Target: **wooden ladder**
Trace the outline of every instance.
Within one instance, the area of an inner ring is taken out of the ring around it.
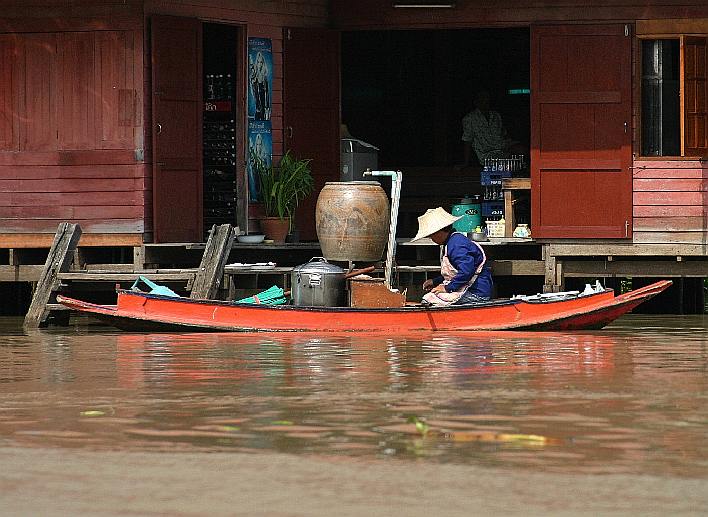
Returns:
[[[235,237],[234,229],[229,223],[211,227],[200,265],[191,287],[190,299],[215,299],[224,275],[224,269],[229,257]]]
[[[60,319],[59,314],[69,315],[69,311],[61,305],[56,303],[56,295],[61,286],[61,279],[69,277],[76,279],[92,277],[87,273],[68,273],[78,243],[82,233],[80,225],[64,222],[59,225],[51,248],[33,295],[24,323],[26,327],[42,327],[48,325],[50,317],[56,318],[58,324],[68,324],[68,318]],[[235,237],[234,229],[229,223],[213,227],[210,231],[200,265],[193,277],[188,283],[191,287],[190,298],[195,299],[216,299]],[[104,273],[99,275],[101,280],[125,280],[126,273],[118,274]],[[130,279],[132,275],[147,274],[139,271],[127,274]],[[174,275],[182,275],[181,271]]]

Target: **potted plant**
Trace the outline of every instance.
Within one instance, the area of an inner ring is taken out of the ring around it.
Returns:
[[[301,200],[312,192],[314,187],[314,182],[311,170],[309,165],[312,160],[306,159],[295,159],[288,150],[277,165],[266,166],[262,161],[256,161],[259,181],[259,200],[262,205],[265,216],[261,221],[261,225],[265,234],[277,243],[284,243],[286,237],[291,230],[294,213]]]

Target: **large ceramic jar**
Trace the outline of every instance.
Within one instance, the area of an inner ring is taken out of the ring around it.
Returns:
[[[316,229],[323,255],[327,260],[340,261],[377,261],[382,258],[388,239],[389,222],[390,218],[388,197],[378,182],[354,181],[356,182],[327,182],[318,197],[316,208]]]

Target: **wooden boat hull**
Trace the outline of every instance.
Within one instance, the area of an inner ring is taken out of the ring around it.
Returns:
[[[555,330],[578,330],[599,329],[671,286],[671,281],[661,281],[616,297],[611,289],[588,295],[559,300],[552,299],[532,300],[503,300],[472,306],[385,308],[379,309],[251,305],[217,301],[168,297],[118,289],[117,306],[98,305],[62,296],[57,297],[58,301],[71,309],[92,315],[118,328],[141,331],[191,331],[196,332],[211,331],[368,332],[396,333],[422,331]]]

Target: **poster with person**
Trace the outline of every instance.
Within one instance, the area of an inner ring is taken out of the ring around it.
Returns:
[[[272,99],[273,61],[272,54],[272,41],[268,38],[253,38],[248,38],[248,116],[250,120],[266,121],[271,119]]]
[[[259,185],[257,167],[258,162],[265,167],[270,167],[272,160],[272,134],[270,121],[249,121],[248,126],[248,153],[247,166],[249,197],[250,201],[258,201],[258,195]]]

